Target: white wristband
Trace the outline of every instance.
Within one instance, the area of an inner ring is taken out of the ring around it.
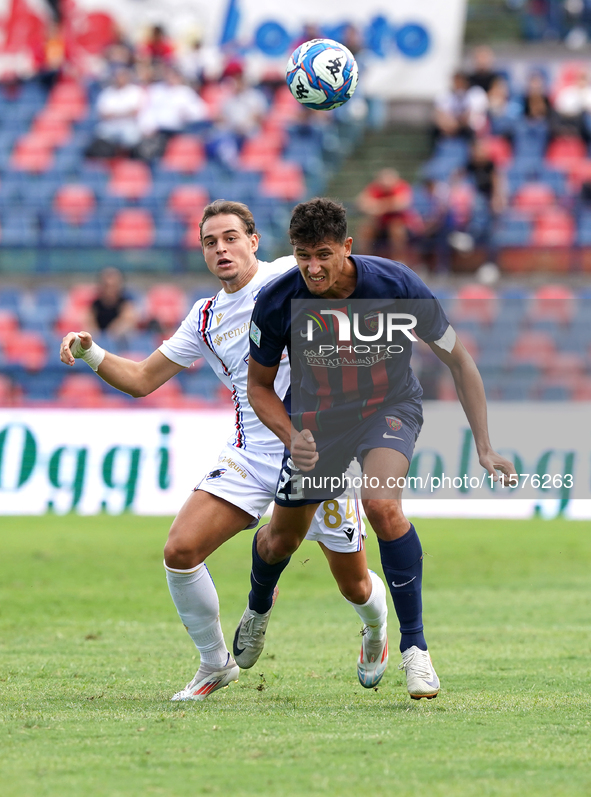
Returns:
[[[83,349],[79,336],[77,336],[70,346],[70,350],[74,359],[83,359],[96,373],[105,356],[105,350],[93,341],[89,349]]]

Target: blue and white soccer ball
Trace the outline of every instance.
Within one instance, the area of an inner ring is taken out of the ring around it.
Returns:
[[[354,93],[358,80],[358,66],[352,54],[344,45],[330,39],[313,39],[302,44],[293,52],[287,64],[286,73],[287,84],[296,100],[306,107],[317,110],[329,110],[339,107],[349,100]]]

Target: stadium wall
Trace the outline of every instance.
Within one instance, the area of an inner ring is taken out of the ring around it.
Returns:
[[[194,412],[171,410],[12,410],[0,410],[0,514],[42,514],[50,510],[60,514],[74,511],[83,514],[134,512],[149,515],[175,515],[191,490],[207,472],[219,467],[216,456],[233,425],[232,411]],[[588,428],[589,407],[585,404],[492,403],[488,409],[491,435],[497,450],[514,461],[519,472],[529,474],[526,484],[515,489],[492,487],[479,464],[470,431],[459,405],[439,402],[425,404],[425,423],[409,474],[414,480],[405,491],[405,510],[411,516],[528,517],[534,514],[591,518],[591,439],[580,431]]]

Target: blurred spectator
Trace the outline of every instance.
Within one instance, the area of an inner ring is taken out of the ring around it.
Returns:
[[[488,106],[488,98],[486,92],[479,86],[470,86],[467,76],[461,72],[456,72],[453,77],[451,90],[438,98],[435,103],[435,137],[454,137],[458,136],[470,139],[485,126]]]
[[[236,70],[236,74],[226,78],[223,86],[229,91],[221,106],[215,129],[209,137],[207,145],[207,151],[209,156],[232,170],[236,167],[239,152],[246,138],[251,137],[259,130],[268,107],[267,99],[261,90],[246,83],[243,72]]]
[[[91,143],[86,153],[88,157],[112,157],[118,154],[128,154],[139,143],[141,136],[139,124],[139,113],[143,106],[145,97],[144,90],[137,85],[131,82],[131,74],[129,70],[121,68],[115,72],[111,84],[99,94],[97,102],[97,109],[100,119],[95,132],[95,138]]]
[[[122,68],[131,69],[134,64],[135,56],[133,48],[121,30],[118,30],[114,40],[105,49],[102,54],[104,61],[106,72],[106,77],[110,79],[116,71]]]
[[[499,77],[499,73],[494,68],[495,56],[492,48],[486,45],[482,45],[475,48],[472,54],[473,70],[468,75],[470,86],[478,86],[488,93],[494,81]]]
[[[219,48],[204,45],[200,38],[195,38],[188,49],[177,56],[177,66],[186,80],[196,88],[220,78],[222,67],[222,58]]]
[[[97,297],[90,306],[84,329],[94,335],[98,332],[105,332],[115,339],[124,339],[137,328],[138,317],[131,296],[125,291],[123,275],[117,268],[109,267],[103,270],[99,276]]]
[[[447,247],[449,187],[446,183],[439,182],[427,177],[414,191],[413,206],[420,218],[420,224],[417,228],[415,239],[421,261],[426,266],[435,271],[448,270],[449,262],[449,247]]]
[[[180,133],[191,123],[203,121],[208,118],[208,107],[195,91],[185,83],[182,77],[174,67],[168,66],[165,70],[165,79],[151,84],[146,90],[145,103],[140,113],[139,122],[143,137],[138,148],[138,155],[147,160],[161,157],[171,137]]]
[[[500,76],[494,79],[488,91],[488,115],[491,131],[493,135],[500,135],[511,137],[514,125],[516,121],[521,115],[523,111],[522,105],[516,100],[511,98],[507,81],[504,77]]]
[[[140,59],[148,61],[153,65],[160,64],[171,64],[174,58],[175,50],[173,43],[167,36],[163,26],[159,25],[154,25],[151,29],[147,39],[139,48],[138,54]]]
[[[504,209],[506,202],[502,179],[489,155],[488,149],[484,140],[476,139],[471,146],[470,157],[466,167],[467,174],[479,194],[484,197],[493,213],[498,214]]]
[[[417,226],[417,214],[412,208],[412,190],[410,185],[402,179],[397,171],[391,168],[384,168],[378,172],[373,181],[369,183],[357,197],[357,205],[362,214],[366,217],[359,229],[360,251],[384,252],[384,256],[399,259],[406,253],[410,231]]]
[[[43,62],[40,68],[39,77],[41,82],[47,90],[50,90],[60,77],[65,58],[65,46],[60,24],[56,21],[50,20],[47,27],[47,33],[43,51]]]
[[[591,111],[591,87],[588,74],[585,70],[581,70],[574,83],[563,86],[558,92],[554,100],[554,109],[556,113],[556,133],[563,135],[585,135],[585,115]]]
[[[524,113],[527,118],[534,120],[545,120],[550,121],[552,113],[552,108],[547,93],[544,77],[539,72],[533,72],[529,77],[527,83],[526,90],[523,101]]]

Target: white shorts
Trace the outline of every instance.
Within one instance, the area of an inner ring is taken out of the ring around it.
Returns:
[[[245,528],[255,528],[261,518],[267,511],[274,498],[282,458],[281,454],[270,454],[258,451],[254,456],[228,445],[222,451],[215,467],[200,481],[194,490],[202,490],[217,496],[242,509],[256,519]],[[361,517],[358,497],[351,490],[334,499],[323,502],[318,508],[305,539],[320,542],[333,552],[350,553],[363,549],[363,539],[366,535],[364,523]]]

